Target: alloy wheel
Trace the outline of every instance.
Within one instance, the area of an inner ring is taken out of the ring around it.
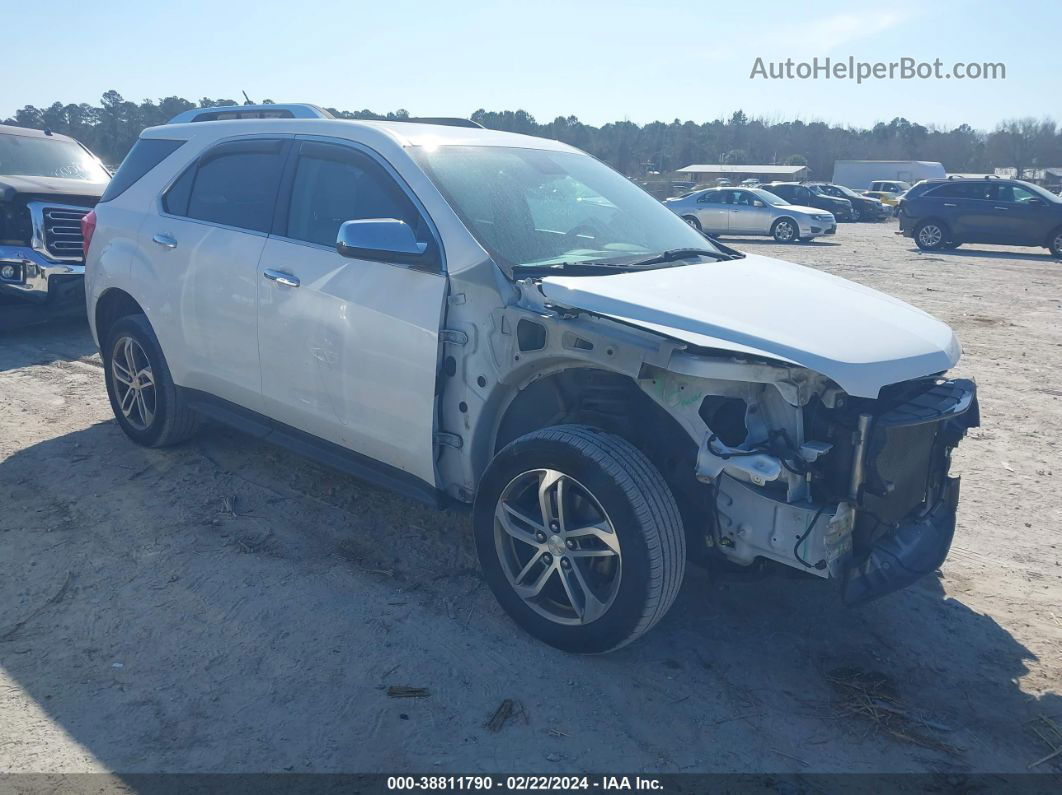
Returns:
[[[926,224],[921,227],[918,234],[918,240],[925,248],[933,248],[939,246],[943,240],[943,234],[941,228],[934,224]]]
[[[136,430],[144,431],[153,423],[157,409],[157,400],[154,377],[150,361],[139,343],[131,336],[122,336],[116,341],[111,358],[111,373],[118,405],[126,421]]]
[[[504,573],[515,593],[537,613],[560,625],[586,625],[607,613],[617,595],[622,573],[622,554],[615,528],[599,502],[587,488],[573,478],[554,469],[536,469],[518,475],[503,490],[495,509],[495,546]]]
[[[777,239],[783,242],[787,242],[793,239],[795,231],[792,223],[788,221],[782,221],[777,225],[775,235]]]

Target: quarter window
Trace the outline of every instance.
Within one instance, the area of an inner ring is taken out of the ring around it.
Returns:
[[[222,143],[207,152],[173,184],[163,199],[164,209],[174,214],[218,224],[265,233],[270,230],[286,149],[284,140],[256,139]]]
[[[428,229],[417,210],[391,177],[376,163],[366,156],[343,147],[314,143],[303,143],[301,147],[293,175],[290,199],[284,221],[287,238],[335,247],[340,226],[348,220],[391,218],[406,221],[424,243],[430,240]]]

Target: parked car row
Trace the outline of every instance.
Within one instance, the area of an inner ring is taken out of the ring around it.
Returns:
[[[941,375],[959,360],[960,346],[948,326],[890,297],[822,272],[724,246],[690,228],[760,229],[790,239],[834,232],[835,216],[816,207],[797,207],[768,189],[727,188],[688,198],[690,223],[594,157],[556,141],[450,124],[336,120],[309,106],[268,106],[290,118],[220,120],[205,114],[144,131],[94,210],[83,218],[88,318],[102,355],[106,389],[119,427],[137,444],[161,448],[193,437],[204,417],[226,422],[375,483],[436,504],[466,503],[485,580],[512,619],[536,638],[568,651],[605,652],[632,641],[658,623],[677,595],[688,559],[757,569],[777,564],[835,584],[846,603],[864,602],[908,585],[943,562],[954,532],[959,480],[948,475],[951,451],[978,419],[975,385]]]
[[[769,235],[779,242],[790,243],[836,233],[837,224],[834,216],[815,207],[796,204],[765,188],[712,188],[694,192],[683,197],[665,200],[664,204],[694,228],[709,235]]]

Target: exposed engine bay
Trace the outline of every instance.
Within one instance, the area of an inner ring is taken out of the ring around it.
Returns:
[[[644,389],[690,428],[704,423],[696,466],[696,478],[714,489],[714,511],[706,544],[733,563],[748,567],[762,557],[823,578],[842,579],[844,601],[857,604],[903,587],[938,567],[947,555],[954,529],[959,480],[948,475],[951,452],[969,428],[979,424],[975,385],[971,381],[922,378],[884,388],[878,399],[851,398],[821,376],[799,369],[764,363],[732,363],[730,369],[703,357],[680,355],[671,360],[685,375],[666,370],[640,382]],[[732,381],[718,376],[726,372],[749,379]],[[716,377],[696,377],[702,372]]]

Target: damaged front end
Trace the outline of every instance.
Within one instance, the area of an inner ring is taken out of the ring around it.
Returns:
[[[836,440],[837,460],[823,459],[820,497],[827,498],[848,479],[848,496],[854,506],[855,520],[852,531],[852,549],[844,571],[842,595],[847,604],[863,603],[904,587],[938,568],[947,556],[954,532],[960,479],[949,475],[951,453],[969,429],[981,424],[975,384],[969,380],[923,379],[884,388],[878,400],[854,399],[840,409],[827,410],[819,403],[809,406],[809,431]],[[844,456],[852,456],[846,467]]]
[[[643,388],[675,416],[685,413],[687,429],[699,419],[703,428],[696,469],[697,478],[713,489],[715,509],[705,529],[707,545],[728,561],[747,567],[765,558],[840,584],[845,604],[860,604],[904,587],[939,567],[948,553],[954,531],[960,479],[948,475],[951,452],[969,429],[980,423],[974,382],[924,377],[883,388],[876,399],[850,397],[824,377],[798,367],[749,362],[726,369],[701,357],[684,357],[643,383]],[[671,396],[681,394],[684,405]]]

